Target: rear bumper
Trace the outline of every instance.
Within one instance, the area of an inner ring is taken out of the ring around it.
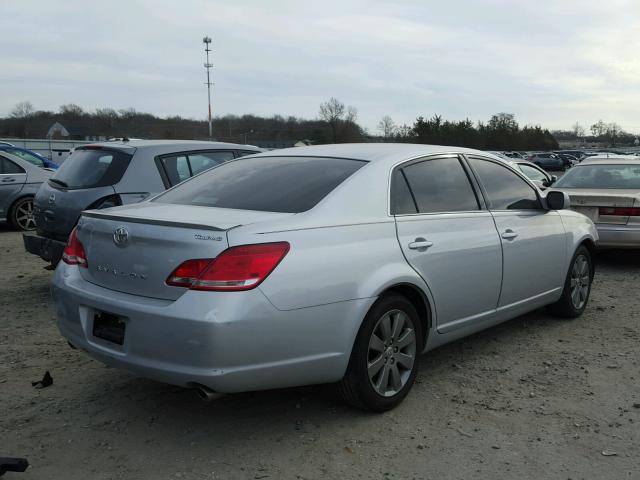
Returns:
[[[640,248],[640,227],[632,227],[625,225],[600,225],[596,225],[599,236],[598,248]]]
[[[23,241],[26,251],[42,258],[43,260],[48,261],[55,265],[60,261],[66,243],[61,241],[45,237],[32,233],[25,233],[23,236]]]
[[[59,331],[73,344],[103,363],[155,380],[186,387],[204,385],[218,392],[235,392],[334,382],[342,378],[347,366],[352,346],[362,318],[375,299],[361,299],[287,311],[277,310],[259,289],[242,292],[209,292],[187,291],[176,301],[147,298],[114,291],[87,282],[80,276],[78,267],[60,263],[52,280],[52,292]],[[95,311],[107,312],[122,317],[126,325],[124,341],[122,346],[97,338],[92,334]]]

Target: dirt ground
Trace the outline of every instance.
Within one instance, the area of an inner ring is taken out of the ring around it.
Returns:
[[[472,479],[640,479],[640,253],[610,252],[600,256],[591,302],[583,317],[573,321],[560,321],[540,310],[422,356],[417,383],[404,403],[395,410],[381,415],[363,413],[343,405],[328,385],[233,395],[205,404],[193,392],[139,378],[105,366],[68,347],[54,325],[47,282],[51,275],[42,261],[24,252],[20,234],[2,226],[0,237],[0,456],[26,456],[31,465],[25,474],[6,474],[7,480],[168,479]],[[30,383],[41,378],[49,369],[55,384],[39,391]]]

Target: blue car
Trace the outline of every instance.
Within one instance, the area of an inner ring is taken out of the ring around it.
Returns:
[[[44,168],[56,169],[60,166],[51,160],[30,150],[24,148],[8,145],[0,144],[0,150],[16,156],[25,160],[34,165]]]

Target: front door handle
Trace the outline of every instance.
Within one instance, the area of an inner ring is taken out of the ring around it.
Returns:
[[[512,230],[510,229],[506,229],[501,235],[503,239],[511,240],[519,236],[518,235],[518,234]]]
[[[11,177],[7,178],[4,178],[2,181],[3,183],[14,182],[16,181],[16,179]]]
[[[427,241],[425,238],[419,237],[412,242],[408,244],[408,249],[423,251],[432,246],[433,246],[433,242]]]

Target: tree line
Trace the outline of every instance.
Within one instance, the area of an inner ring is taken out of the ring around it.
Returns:
[[[587,129],[577,122],[571,128],[571,130],[557,130],[552,133],[559,140],[572,140],[580,143],[591,144],[595,143],[606,144],[612,147],[621,146],[634,146],[637,135],[624,131],[616,122],[607,123],[600,119]]]
[[[545,150],[558,148],[558,143],[549,131],[539,126],[520,126],[512,113],[496,113],[486,122],[473,122],[468,119],[457,121],[444,120],[439,114],[429,117],[419,116],[412,125],[396,125],[391,117],[385,116],[380,121],[377,132],[370,132],[358,124],[358,112],[356,108],[345,104],[335,98],[331,98],[319,106],[318,117],[314,119],[306,119],[290,116],[226,115],[213,119],[213,135],[216,140],[236,143],[289,142],[304,140],[314,144],[357,142],[400,142],[448,145],[491,150]],[[93,111],[87,111],[75,104],[61,105],[57,112],[36,110],[30,102],[19,102],[6,118],[0,118],[0,137],[45,138],[50,127],[57,122],[63,125],[73,139],[112,137],[182,139],[206,139],[208,135],[208,126],[206,121],[173,116],[163,118],[131,108],[127,109],[99,108]]]

